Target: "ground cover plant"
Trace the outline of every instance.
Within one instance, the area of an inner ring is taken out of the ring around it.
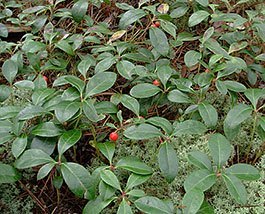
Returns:
[[[6,213],[19,213],[22,209],[27,213],[82,213],[86,214],[107,213],[148,213],[152,214],[195,213],[261,213],[264,208],[264,156],[265,124],[264,107],[265,91],[264,87],[265,73],[265,3],[259,0],[221,1],[196,0],[154,1],[149,0],[133,1],[89,0],[7,1],[0,2],[0,60],[1,64],[0,87],[0,191],[0,210]],[[14,197],[15,192],[19,197],[28,197],[24,201]]]

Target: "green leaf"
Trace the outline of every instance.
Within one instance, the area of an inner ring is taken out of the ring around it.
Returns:
[[[166,88],[166,84],[167,82],[170,78],[173,72],[173,71],[169,65],[161,65],[163,66],[159,66],[157,69],[157,75],[158,77],[161,81],[165,88]]]
[[[247,88],[242,84],[238,82],[234,81],[226,80],[227,81],[223,81],[223,82],[227,88],[228,89],[235,92],[245,92]]]
[[[164,202],[158,198],[150,196],[145,196],[135,201],[134,203],[137,208],[143,212],[147,214],[173,214],[173,213],[169,206]]]
[[[147,165],[139,159],[135,157],[123,157],[125,158],[121,158],[116,165],[117,168],[122,168],[132,172],[136,174],[145,175],[149,175],[153,173],[153,172],[152,168]]]
[[[124,131],[124,136],[130,139],[138,140],[154,138],[154,137],[158,137],[162,135],[161,131],[157,128],[151,125],[147,124],[141,124],[137,126],[135,125],[134,125],[128,128]]]
[[[237,51],[241,50],[247,47],[248,46],[248,42],[244,41],[240,41],[242,42],[237,42],[233,43],[230,45],[228,53],[230,54]]]
[[[14,87],[15,86],[19,89],[34,90],[35,86],[33,82],[29,80],[22,80],[20,81],[16,81],[18,82],[14,83]]]
[[[16,116],[21,109],[21,107],[17,106],[3,106],[5,107],[0,107],[0,119],[2,120],[12,118]]]
[[[146,98],[151,97],[155,95],[161,91],[162,90],[158,87],[148,83],[142,83],[140,84],[139,84],[133,87],[130,91],[130,95],[137,98]]]
[[[162,128],[169,136],[171,134],[173,130],[173,126],[172,125],[166,118],[160,117],[150,117],[152,118],[148,118],[146,121],[146,122],[158,127]]]
[[[228,113],[224,121],[224,122],[228,127],[233,128],[237,127],[239,125],[251,116],[252,110],[253,109],[249,106],[245,104],[239,104],[235,106],[228,112]]]
[[[102,119],[100,117],[97,113],[97,111],[94,105],[93,100],[89,99],[88,100],[84,100],[82,104],[83,111],[87,118],[93,122],[97,122]]]
[[[141,18],[145,16],[147,14],[143,11],[145,10],[139,9],[132,9],[128,11],[123,14],[122,14],[119,24],[120,29],[126,29],[128,26],[137,21]]]
[[[13,183],[20,179],[21,176],[20,175],[13,167],[7,164],[0,163],[0,184],[5,183]]]
[[[126,94],[123,94],[121,97],[121,103],[127,108],[132,111],[138,116],[139,116],[140,106],[139,102],[134,98]]]
[[[205,199],[199,210],[196,214],[214,214],[214,209]]]
[[[111,102],[107,101],[103,101],[95,103],[95,105],[94,105],[96,110],[98,114],[116,114],[118,111],[118,109],[116,105]]]
[[[222,82],[224,81],[217,80],[216,83],[216,87],[219,92],[224,95],[226,95],[228,91],[228,90],[224,83]]]
[[[98,143],[97,146],[101,153],[108,159],[111,164],[112,160],[112,159],[114,155],[115,149],[115,143],[111,142],[107,142],[103,143]]]
[[[203,43],[209,39],[213,34],[215,30],[214,27],[209,27],[204,33],[203,35],[202,42]],[[212,64],[213,65],[215,62],[216,59],[218,61],[219,56],[215,55],[214,55],[210,58],[209,63],[210,68]]]
[[[160,23],[163,30],[169,34],[175,39],[176,39],[176,27],[177,29],[176,25],[175,25],[172,23],[168,21],[164,20],[160,20]]]
[[[53,137],[61,135],[61,131],[63,131],[57,127],[53,122],[44,122],[46,123],[42,123],[38,125],[32,130],[32,134],[35,135],[43,137]]]
[[[199,112],[203,120],[208,127],[215,127],[217,123],[218,119],[218,115],[217,111],[212,105],[205,102],[203,102],[199,104],[198,107]]]
[[[165,177],[168,183],[170,183],[174,180],[177,175],[178,171],[178,160],[176,152],[173,147],[171,143],[165,142],[162,144],[161,144],[158,155],[158,159],[159,167],[162,173]]]
[[[37,149],[28,149],[30,150],[26,150],[15,162],[15,167],[19,169],[23,169],[33,167],[51,162],[55,162],[49,155],[41,150]]]
[[[229,192],[231,195],[236,201],[237,202],[241,204],[246,204],[247,200],[247,193],[245,188],[242,182],[235,176],[231,174],[222,174],[222,176],[227,187]]]
[[[103,72],[107,70],[115,63],[116,59],[115,57],[111,56],[109,57],[108,57],[102,60],[96,65],[95,69],[95,73],[98,73]]]
[[[56,117],[60,123],[63,123],[71,119],[80,109],[80,103],[78,102],[66,101],[64,101],[55,106],[55,113]]]
[[[62,134],[59,139],[58,144],[58,150],[59,156],[62,156],[63,153],[78,142],[80,139],[82,135],[82,133],[81,131],[76,129],[72,129],[72,130],[67,131]]]
[[[89,201],[84,208],[82,213],[85,214],[100,214],[102,210],[110,204],[115,198],[108,199],[106,200],[102,200],[101,197],[99,197],[97,198]]]
[[[132,190],[128,192],[127,191],[127,195],[134,197],[137,197],[138,198],[146,196],[145,192],[142,190],[138,189],[134,189]]]
[[[8,86],[4,85],[0,85],[0,102],[2,102],[8,99],[12,92],[12,88]]]
[[[206,42],[205,40],[204,46],[214,53],[214,54],[223,56],[224,58],[229,59],[231,58],[226,50],[222,48],[222,47],[215,39],[212,38],[208,39]]]
[[[182,202],[185,207],[183,211],[184,214],[193,214],[197,213],[197,212],[200,208],[202,204],[204,199],[204,195],[202,191],[200,189],[196,189],[196,188],[191,190],[185,194]]]
[[[212,171],[212,167],[211,162],[206,154],[203,153],[199,151],[196,151],[188,153],[188,161],[197,167],[201,169],[206,169],[210,171]]]
[[[6,79],[9,83],[12,83],[16,76],[18,72],[18,67],[17,63],[10,59],[9,59],[5,61],[2,66],[2,73]]]
[[[192,27],[200,23],[204,20],[210,15],[207,11],[203,10],[198,10],[200,11],[197,11],[194,13],[189,17],[188,26],[191,27]]]
[[[261,177],[259,172],[256,168],[251,165],[247,164],[239,163],[240,164],[235,164],[228,168],[225,172],[226,174],[230,174],[233,175],[242,180],[249,180],[247,181],[257,180]]]
[[[202,56],[201,53],[198,52],[193,50],[191,50],[187,52],[184,56],[184,61],[187,67],[189,67],[189,68],[194,66],[198,63]]]
[[[252,104],[254,108],[255,110],[257,106],[257,104],[259,99],[265,96],[265,92],[264,94],[265,90],[264,89],[252,88],[251,89],[247,89],[244,94],[245,94],[245,96],[249,99]]]
[[[8,30],[6,26],[4,24],[0,23],[0,37],[3,37],[7,38],[8,36]]]
[[[100,197],[104,200],[106,200],[114,196],[116,191],[116,189],[110,186],[101,180],[99,183],[98,190],[99,188],[99,193]]]
[[[84,81],[83,81],[79,78],[75,76],[69,75],[68,74],[65,78],[66,81],[78,90],[80,94],[82,94],[84,89],[85,85]]]
[[[211,135],[208,142],[208,146],[211,154],[213,158],[214,164],[215,164],[220,168],[224,165],[229,158],[231,154],[232,150],[231,145],[227,139],[222,135],[218,133]]]
[[[139,185],[147,181],[151,176],[152,175],[141,175],[132,173],[129,177],[126,185],[126,192],[134,187]]]
[[[134,74],[133,70],[134,72],[135,65],[132,63],[126,60],[121,60],[123,61],[119,61],[116,65],[118,71],[121,76],[129,80],[132,80],[132,75]]]
[[[120,204],[118,209],[117,214],[133,214],[133,213],[130,206],[128,204],[126,200],[126,199],[123,198],[122,202]]]
[[[26,148],[27,144],[27,136],[25,135],[20,136],[22,137],[18,137],[13,141],[12,146],[12,150],[11,148],[12,153],[16,159],[17,158],[23,153],[23,152]]]
[[[95,61],[95,60],[92,56],[88,55],[78,64],[77,68],[80,73],[86,78],[87,72],[89,70],[90,66],[94,65]]]
[[[47,176],[53,168],[54,166],[55,168],[56,163],[48,163],[46,164],[39,169],[37,176],[37,180],[40,180]]]
[[[152,27],[149,30],[149,35],[151,43],[154,48],[157,52],[163,56],[167,56],[169,51],[169,45],[168,40],[165,34],[161,29]]]
[[[15,136],[7,132],[6,133],[2,133],[2,135],[0,137],[0,145],[4,144],[5,143],[13,140],[14,137]]]
[[[49,99],[53,94],[54,96],[55,90],[50,88],[45,88],[47,89],[39,89],[35,90],[33,94],[32,95],[32,102],[34,105],[38,105],[41,106],[45,100]]]
[[[204,7],[207,7],[209,5],[209,1],[207,0],[197,0],[195,1]]]
[[[108,170],[103,170],[100,172],[100,176],[103,181],[107,184],[121,191],[121,187],[118,179],[114,173],[112,171]]]
[[[115,73],[111,72],[101,72],[99,73],[98,73],[91,78],[87,84],[86,89],[86,97],[95,95],[96,94],[100,93],[107,90],[113,86],[116,81],[117,76]]]
[[[171,91],[170,91],[167,96],[168,100],[172,102],[179,103],[192,103],[192,101],[188,95],[180,91],[180,90],[175,89]]]
[[[56,47],[60,49],[66,53],[71,56],[74,56],[75,54],[73,49],[71,45],[65,40],[60,40],[59,42],[55,44]]]
[[[39,106],[29,106],[25,108],[20,111],[17,117],[19,121],[20,120],[26,120],[34,118],[34,117],[44,115],[42,114],[46,113],[46,111],[43,107]]]
[[[209,189],[214,185],[216,181],[216,177],[215,173],[206,169],[201,169],[193,172],[185,179],[184,184],[185,191],[188,192],[195,188],[198,189],[199,189],[203,192]]]
[[[265,61],[265,53],[263,53],[255,57],[256,60]]]
[[[183,122],[177,123],[176,127],[175,127],[173,132],[172,135],[175,136],[180,136],[186,134],[202,134],[206,132],[207,130],[207,129],[204,124],[198,121],[194,120],[186,120]]]
[[[189,7],[185,4],[181,5],[180,7],[178,7],[171,12],[170,15],[172,18],[177,18],[181,17],[185,15],[189,9]]]
[[[91,177],[87,169],[85,169],[82,165],[75,163],[67,162],[61,164],[61,170],[63,178],[65,182],[71,191],[77,196],[81,198],[83,198],[85,195],[90,194],[89,191]]]
[[[86,0],[78,0],[73,6],[71,10],[72,15],[74,20],[79,23],[80,23],[86,14],[88,7],[88,1]]]
[[[50,155],[54,152],[58,139],[55,137],[34,137],[31,143],[30,148],[33,149],[39,149]]]

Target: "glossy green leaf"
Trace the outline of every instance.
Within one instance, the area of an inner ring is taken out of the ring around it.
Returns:
[[[163,66],[159,66],[157,69],[157,75],[160,80],[166,89],[166,85],[171,76],[173,72],[173,71],[169,65],[161,65]]]
[[[83,196],[89,194],[89,188],[91,184],[90,181],[91,176],[90,175],[87,169],[85,169],[82,165],[75,163],[67,162],[61,164],[61,170],[63,178],[65,182],[71,191],[77,196],[81,198],[85,197]]]
[[[108,57],[102,60],[98,63],[97,64],[95,68],[95,73],[98,73],[103,72],[109,69],[110,69],[111,66],[115,63],[116,59],[115,57],[111,56],[109,57]]]
[[[114,196],[116,191],[116,189],[111,186],[107,184],[103,181],[101,180],[99,183],[98,188],[100,197],[104,200],[106,200]]]
[[[56,47],[60,49],[66,53],[71,56],[74,56],[75,54],[73,49],[71,45],[65,40],[60,40],[59,42],[55,44]]]
[[[147,124],[141,124],[137,126],[135,125],[131,126],[124,131],[124,136],[130,139],[139,140],[144,139],[148,139],[161,136],[162,135],[161,131],[157,128],[151,125]]]
[[[41,106],[45,101],[46,100],[50,98],[54,95],[55,91],[55,90],[50,88],[47,88],[43,89],[39,89],[35,90],[33,94],[32,95],[32,102],[34,105],[38,105]]]
[[[51,162],[55,162],[49,155],[41,150],[37,149],[28,149],[30,150],[26,150],[15,162],[15,167],[19,169],[23,169],[32,167],[44,164]]]
[[[173,213],[169,206],[163,201],[155,197],[151,196],[145,196],[135,201],[135,205],[138,209],[147,214],[173,214]]]
[[[236,201],[237,202],[241,204],[246,204],[247,200],[247,193],[245,188],[242,182],[235,176],[231,174],[222,174],[222,176],[227,187],[229,192],[231,195]]]
[[[93,100],[89,99],[88,100],[84,100],[82,104],[83,111],[86,117],[93,122],[96,122],[100,120],[101,119],[99,115],[98,116],[97,111],[94,105]]]
[[[21,176],[20,175],[11,165],[0,163],[0,184],[5,183],[13,183],[20,179]]]
[[[167,142],[163,142],[165,143],[161,144],[158,155],[158,159],[159,167],[162,173],[166,179],[168,183],[170,183],[174,180],[177,175],[178,171],[178,161],[177,154],[172,145],[172,143]]]
[[[263,97],[265,97],[265,91],[264,89],[252,88],[251,89],[247,89],[244,94],[245,94],[245,96],[249,99],[252,104],[254,108],[255,109],[256,109],[259,98],[260,100]]]
[[[214,214],[214,209],[205,199],[199,210],[196,214]]]
[[[152,28],[149,29],[149,37],[152,45],[157,52],[163,56],[164,56],[168,55],[169,49],[169,45],[168,40],[165,34],[161,29],[152,27]]]
[[[115,73],[111,72],[101,72],[96,74],[88,81],[86,88],[86,96],[92,96],[94,95],[105,91],[112,87],[116,81],[117,76]]]
[[[13,155],[14,155],[15,158],[18,158],[23,152],[26,148],[27,144],[27,136],[25,135],[21,135],[23,136],[18,137],[13,141],[11,150]]]
[[[212,187],[215,183],[216,181],[216,177],[215,173],[206,169],[201,169],[193,172],[185,179],[184,184],[185,191],[188,192],[195,188],[199,189],[203,192],[207,190]]]
[[[204,7],[207,7],[209,4],[209,0],[197,0],[195,1]]]
[[[58,144],[58,150],[59,156],[62,156],[63,153],[77,143],[80,139],[82,135],[82,133],[81,131],[76,129],[72,129],[72,130],[67,131],[62,134],[59,139]]]
[[[177,103],[192,103],[192,101],[188,95],[180,91],[180,90],[175,89],[169,92],[167,97],[169,101]]]
[[[2,102],[9,98],[9,96],[10,96],[12,92],[12,88],[8,86],[4,85],[0,85],[0,102]]]
[[[229,158],[231,154],[232,150],[230,142],[222,135],[218,133],[211,135],[208,142],[208,146],[210,151],[213,158],[214,164],[215,164],[220,168],[224,165]]]
[[[80,109],[80,103],[78,102],[64,101],[60,103],[55,107],[55,113],[56,117],[60,123],[63,123],[71,119]]]
[[[204,199],[204,195],[202,191],[199,189],[193,188],[195,189],[192,189],[184,195],[183,201],[182,202],[185,207],[183,210],[183,213],[186,214],[196,214],[197,212],[200,208],[202,204]]]
[[[35,135],[43,137],[53,137],[61,135],[61,132],[62,130],[56,126],[53,122],[44,122],[46,123],[42,123],[38,125],[32,130],[32,134]]]
[[[132,75],[134,74],[133,70],[134,72],[135,65],[132,63],[126,60],[121,60],[123,61],[119,61],[116,66],[118,71],[121,76],[129,80],[132,80]]]
[[[247,88],[242,84],[238,82],[234,81],[226,80],[227,81],[223,81],[223,82],[227,88],[228,89],[235,92],[245,92]]]
[[[130,157],[124,157],[119,160],[116,165],[117,168],[120,168],[125,169],[132,172],[136,174],[143,175],[149,175],[153,173],[153,172],[152,168],[147,165],[139,159],[135,157]]]
[[[215,39],[211,38],[207,40],[204,44],[204,46],[214,53],[215,54],[223,56],[223,57],[228,59],[231,58],[226,50],[222,48],[222,47]]]
[[[93,200],[91,200],[87,203],[82,212],[82,214],[100,214],[102,210],[110,204],[114,199],[115,198],[111,198],[106,200],[102,200],[101,197],[99,197]]]
[[[173,132],[172,135],[175,136],[180,136],[186,134],[202,134],[206,132],[207,130],[207,129],[204,124],[198,121],[194,120],[186,120],[183,122],[177,123],[176,127],[175,127]]]
[[[225,172],[227,174],[231,174],[242,180],[249,180],[247,181],[257,180],[261,177],[259,171],[253,166],[248,164],[240,163],[239,164],[235,164],[228,168]]]
[[[98,143],[97,146],[101,153],[108,159],[111,164],[112,160],[112,159],[114,155],[115,149],[115,143],[111,142],[107,142],[103,143]]]
[[[173,130],[173,126],[172,125],[166,118],[160,117],[150,117],[152,118],[148,118],[146,121],[146,122],[158,127],[162,128],[169,136],[171,134]]]
[[[18,117],[17,115],[18,120],[26,120],[31,119],[37,116],[40,116],[46,113],[46,111],[43,107],[39,106],[29,106],[25,108],[19,112]]]
[[[108,170],[103,170],[100,172],[100,176],[103,181],[107,184],[121,191],[121,187],[118,179],[114,173],[112,171]]]
[[[55,137],[34,137],[32,140],[30,147],[32,149],[37,149],[41,150],[50,155],[54,152],[56,145],[58,141],[59,140]]]
[[[117,214],[133,214],[132,210],[131,209],[131,208],[126,200],[126,199],[123,198],[122,202],[120,204],[118,209]]]
[[[9,59],[5,61],[2,66],[2,73],[7,81],[10,83],[12,83],[16,76],[18,72],[18,65],[13,60]]]
[[[197,11],[190,16],[189,19],[188,23],[189,27],[192,27],[200,23],[204,20],[210,15],[207,11],[203,10],[198,10],[200,11]]]
[[[193,50],[191,50],[187,52],[184,56],[184,61],[187,67],[189,67],[189,68],[194,66],[198,63],[202,56],[201,53],[198,52]]]
[[[170,15],[172,18],[177,18],[181,17],[185,15],[189,9],[188,5],[184,4],[182,5],[179,7],[178,7],[171,12]]]
[[[145,16],[147,14],[143,11],[145,10],[139,9],[133,9],[129,10],[123,14],[122,15],[119,23],[119,27],[122,29],[126,29],[128,26],[137,21],[141,18]]]
[[[47,176],[55,166],[57,164],[55,163],[48,163],[46,164],[39,169],[37,176],[37,180],[40,180]]]
[[[7,38],[8,36],[8,30],[6,26],[4,24],[0,23],[0,37],[2,37]]]
[[[206,154],[203,153],[199,151],[196,151],[188,153],[188,161],[197,167],[201,169],[206,169],[210,171],[212,171],[212,167],[211,162]]]
[[[65,80],[74,87],[81,93],[79,94],[82,94],[84,89],[85,85],[84,81],[83,81],[79,78],[75,76],[69,75],[65,77]]]
[[[234,106],[228,113],[225,119],[224,123],[227,124],[228,127],[233,128],[234,128],[239,125],[251,116],[252,110],[253,109],[249,106],[245,104],[239,104],[235,106]]]
[[[151,97],[155,95],[161,91],[162,90],[158,87],[148,83],[141,83],[139,84],[138,84],[131,89],[130,94],[132,96],[136,98],[146,98]]]
[[[121,97],[121,102],[124,106],[132,111],[138,116],[139,116],[140,106],[139,102],[137,101],[138,100],[126,94],[123,94]]]
[[[73,6],[71,10],[72,15],[74,20],[79,23],[80,23],[86,14],[88,7],[88,1],[86,0],[78,0]]]
[[[203,120],[208,127],[215,127],[217,123],[218,119],[218,115],[217,111],[211,104],[204,102],[203,102],[199,104],[198,107],[199,112]]]
[[[126,191],[132,189],[132,188],[141,184],[147,181],[151,176],[152,175],[141,175],[132,173],[129,177],[126,185]]]
[[[142,190],[138,189],[134,189],[132,190],[128,192],[127,191],[127,195],[134,197],[139,198],[146,196],[145,192]]]
[[[36,87],[35,86],[33,82],[28,80],[22,80],[20,81],[16,81],[18,82],[14,83],[14,87],[15,86],[19,89],[20,89],[24,90],[22,89],[32,90]]]

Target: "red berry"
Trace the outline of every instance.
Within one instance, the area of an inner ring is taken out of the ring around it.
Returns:
[[[47,82],[48,82],[48,77],[47,77],[43,75],[43,79]]]
[[[158,27],[154,24],[152,24],[151,27],[153,27],[157,28]]]
[[[111,134],[110,132],[109,139],[112,141],[117,141],[119,136],[118,137],[118,133],[116,132],[112,132]]]
[[[155,22],[156,27],[160,27],[160,22],[158,21]]]
[[[153,85],[158,86],[160,86],[160,82],[158,80],[154,80],[153,83]]]

